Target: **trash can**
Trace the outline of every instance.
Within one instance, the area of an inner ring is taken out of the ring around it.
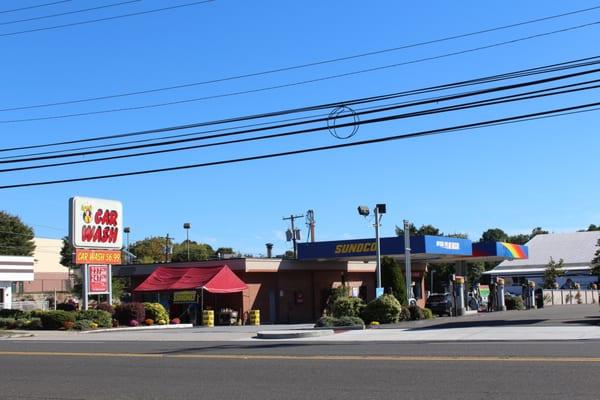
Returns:
[[[250,310],[249,315],[250,325],[260,325],[260,310]]]
[[[204,310],[202,314],[203,318],[202,319],[202,325],[206,327],[214,327],[214,311],[212,310]]]

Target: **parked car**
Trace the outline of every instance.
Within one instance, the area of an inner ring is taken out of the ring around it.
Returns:
[[[433,313],[439,316],[446,315],[451,316],[453,308],[453,296],[449,293],[444,293],[442,294],[431,294],[428,298],[426,302],[426,307],[432,310]]]

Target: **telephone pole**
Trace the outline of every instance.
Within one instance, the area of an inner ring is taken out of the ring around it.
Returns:
[[[287,236],[288,241],[292,240],[293,244],[293,248],[294,258],[297,258],[297,242],[300,238],[300,231],[295,228],[295,224],[294,223],[295,219],[302,218],[305,216],[303,215],[293,215],[293,214],[289,216],[291,217],[284,217],[281,219],[286,220],[290,220],[291,222],[291,231],[289,230],[288,229]]]

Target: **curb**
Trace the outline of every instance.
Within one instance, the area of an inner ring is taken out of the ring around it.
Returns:
[[[288,339],[305,338],[314,337],[329,336],[334,334],[334,330],[330,329],[323,329],[319,330],[300,330],[292,331],[294,330],[286,331],[266,331],[258,332],[256,336],[257,339]]]
[[[363,325],[355,325],[351,326],[344,326],[324,327],[317,327],[311,328],[314,330],[332,330],[337,331],[358,330],[364,330],[367,328]]]
[[[110,328],[90,330],[79,332],[82,334],[103,333],[108,332],[114,332],[137,331],[153,330],[176,329],[183,329],[192,328],[194,324],[179,324],[175,325],[157,325],[137,327]]]

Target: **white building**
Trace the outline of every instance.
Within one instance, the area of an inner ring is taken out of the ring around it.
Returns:
[[[530,280],[534,281],[540,286],[543,282],[543,276],[547,265],[551,259],[557,262],[562,258],[564,275],[557,280],[560,287],[567,286],[572,283],[579,283],[583,289],[599,279],[591,274],[591,261],[599,248],[597,244],[600,237],[600,231],[542,234],[536,236],[526,243],[529,249],[529,258],[520,260],[507,260],[502,262],[495,268],[487,273],[491,275],[505,278],[509,285],[520,285],[523,281]]]
[[[34,257],[16,256],[0,256],[0,308],[12,308],[13,297],[12,290],[14,283],[29,281],[34,281]]]

